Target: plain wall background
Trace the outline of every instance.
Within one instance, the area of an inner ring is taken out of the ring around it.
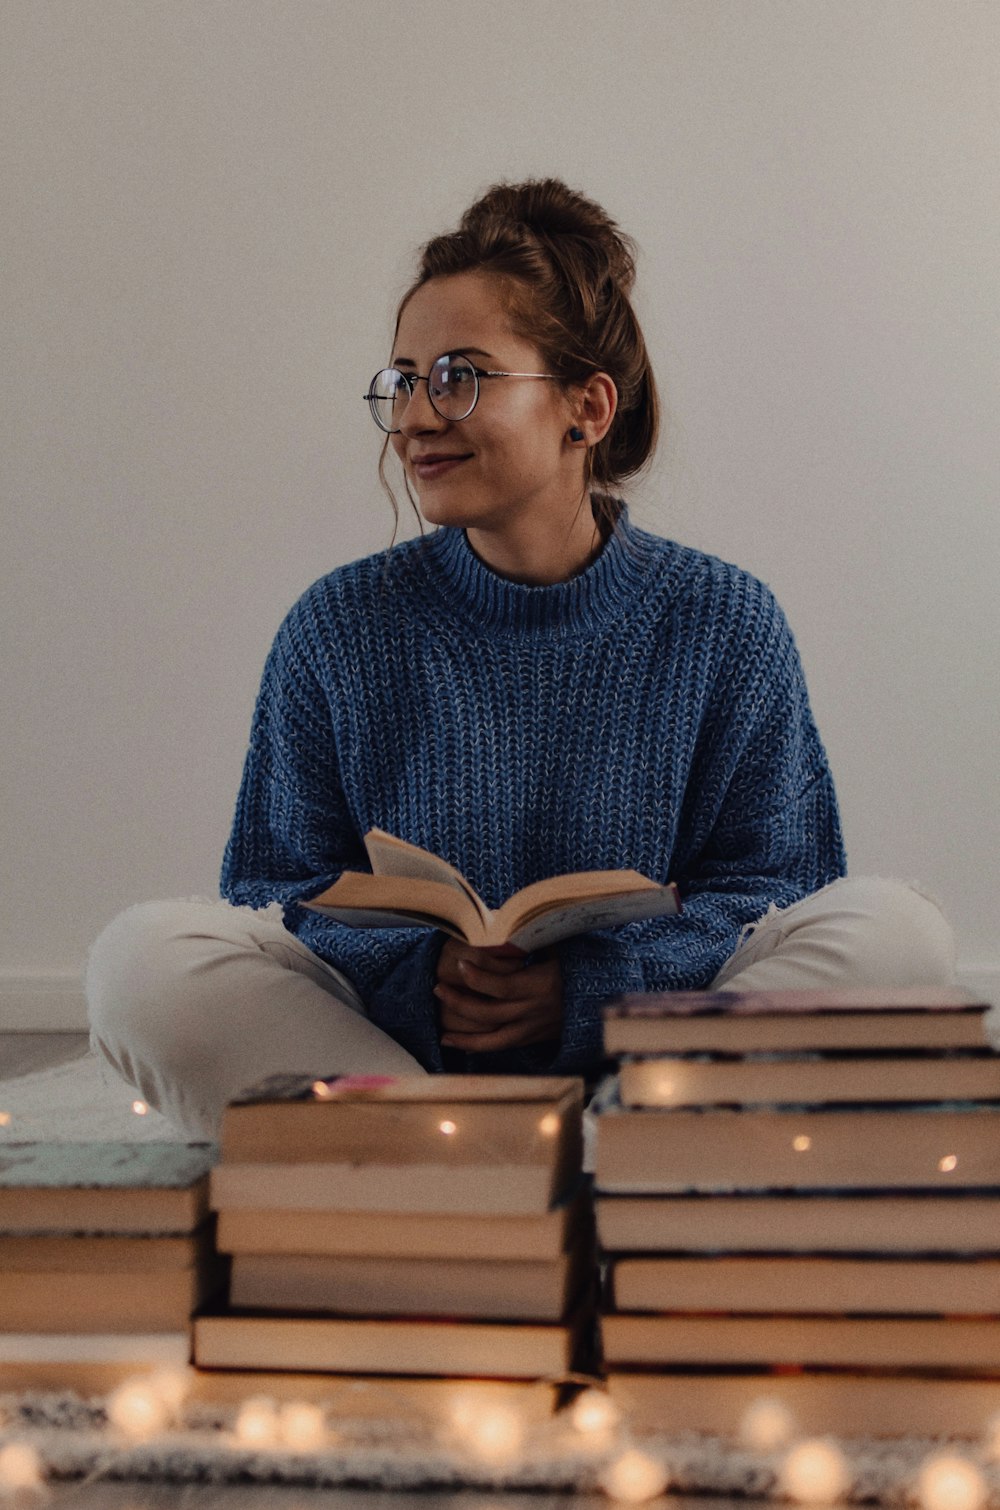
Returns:
[[[654,471],[628,493],[637,523],[739,562],[773,586],[796,633],[840,795],[851,870],[918,878],[940,895],[958,930],[962,966],[1000,989],[997,661],[1000,639],[998,299],[1000,8],[991,0],[514,0],[364,5],[340,0],[7,0],[0,13],[3,291],[4,777],[3,907],[0,911],[0,1020],[24,1026],[80,1022],[78,979],[90,940],[120,908],[146,897],[215,893],[262,662],[281,615],[317,575],[390,542],[392,512],[375,476],[379,439],[360,397],[389,350],[394,308],[415,267],[417,249],[496,179],[556,174],[602,203],[641,246],[636,300],[664,398],[667,423]]]

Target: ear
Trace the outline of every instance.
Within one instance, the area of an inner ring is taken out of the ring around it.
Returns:
[[[600,372],[594,374],[574,391],[573,406],[574,422],[583,432],[589,447],[595,446],[604,438],[611,426],[618,406],[617,386],[607,373]]]

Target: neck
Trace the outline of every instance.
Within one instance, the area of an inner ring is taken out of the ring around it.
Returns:
[[[495,573],[512,581],[532,586],[545,586],[567,581],[585,570],[598,556],[602,547],[601,535],[588,503],[584,503],[567,525],[564,517],[542,522],[536,519],[526,520],[519,527],[510,525],[501,532],[481,527],[471,527],[466,530],[466,538],[479,559]]]

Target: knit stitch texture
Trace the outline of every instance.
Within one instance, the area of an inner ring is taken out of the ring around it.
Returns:
[[[277,632],[264,671],[220,887],[228,901],[258,907],[280,900],[288,929],[355,983],[372,1019],[429,1069],[594,1074],[601,1059],[601,1003],[621,992],[706,988],[736,948],[741,931],[776,905],[783,909],[845,873],[845,859],[835,793],[792,634],[769,588],[734,565],[638,529],[623,508],[617,531],[588,569],[568,582],[533,588],[501,578],[480,562],[460,529],[447,528],[330,572],[303,594]],[[443,934],[427,929],[355,930],[296,905],[332,883],[343,869],[367,869],[362,835],[377,826],[443,856],[462,871],[492,908],[533,880],[576,870],[630,867],[681,888],[683,914],[585,935],[558,945],[565,988],[561,1040],[500,1054],[457,1055],[440,1047],[433,985]]]

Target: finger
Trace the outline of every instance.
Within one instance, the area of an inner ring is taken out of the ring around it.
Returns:
[[[531,993],[525,989],[525,972],[520,966],[511,971],[501,973],[486,969],[466,959],[461,959],[456,963],[460,979],[465,988],[480,993],[485,996],[502,1000],[512,1000]]]
[[[440,982],[434,989],[434,994],[442,1004],[441,1023],[447,1029],[458,1027],[475,1031],[488,1031],[517,1020],[525,1015],[526,1003],[499,1001],[452,988],[446,984]]]
[[[479,949],[469,946],[456,949],[454,957],[456,964],[465,963],[498,975],[509,975],[519,973],[527,957],[522,954],[508,954],[490,950]]]

